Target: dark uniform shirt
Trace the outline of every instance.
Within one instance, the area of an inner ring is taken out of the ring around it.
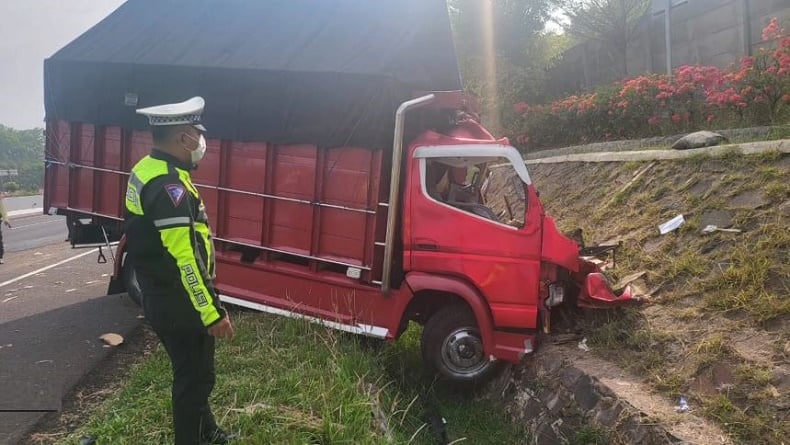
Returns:
[[[152,324],[167,325],[171,327],[209,327],[223,318],[225,314],[213,285],[215,262],[211,232],[203,203],[197,190],[192,183],[189,171],[192,167],[161,151],[153,150],[151,155],[142,159],[132,169],[126,196],[126,214],[125,227],[128,257],[135,270],[143,294],[146,313]]]

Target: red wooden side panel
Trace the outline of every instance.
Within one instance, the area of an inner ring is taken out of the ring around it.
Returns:
[[[217,139],[209,139],[207,142],[207,150],[205,155],[198,168],[193,171],[191,175],[194,183],[198,185],[206,185],[214,187],[219,185],[221,155],[221,141]],[[201,196],[203,192],[201,189]]]
[[[264,194],[264,183],[268,146],[264,143],[241,143],[231,142],[227,149],[231,151],[226,158],[228,162],[226,169],[225,182],[221,186],[242,192],[222,192],[223,214],[219,216],[219,236],[226,239],[254,245],[261,245],[261,236],[263,229],[264,198],[260,195]]]
[[[153,143],[151,133],[147,131],[132,131],[130,144],[129,165],[130,168],[136,164],[141,159],[150,153]]]
[[[266,159],[268,148],[267,144],[263,143],[246,143],[232,142],[230,145],[230,151],[228,171],[225,187],[245,191],[257,193],[261,194],[264,193],[264,180],[267,163]]]
[[[44,200],[45,210],[49,211],[49,208],[64,208],[68,207],[69,190],[69,169],[67,165],[69,161],[69,153],[71,137],[71,129],[69,124],[65,122],[58,121],[47,123],[46,154],[45,159],[48,161],[45,172],[45,193]]]
[[[319,256],[353,264],[370,266],[362,263],[365,255],[366,214],[328,208],[322,211],[320,244],[319,249]]]
[[[315,260],[359,266],[363,269],[374,269],[373,273],[364,272],[363,281],[376,280],[381,247],[373,244],[382,241],[387,208],[378,206],[383,194],[380,180],[389,173],[382,171],[382,151],[355,147],[325,149],[310,145],[273,145],[261,142],[239,142],[209,139],[206,155],[192,177],[202,196],[217,238],[312,259],[310,269],[320,270]],[[54,164],[47,169],[46,201],[50,206],[75,209],[91,215],[123,218],[123,201],[130,168],[150,152],[153,144],[150,132],[124,130],[117,127],[95,127],[89,124],[50,122],[48,126],[47,159],[74,166]]]
[[[312,204],[316,191],[316,165],[318,157],[317,147],[310,145],[276,146],[273,155],[273,165],[271,171],[273,178],[270,194],[282,199],[271,198],[266,201],[271,205],[270,221],[265,222],[269,227],[269,242],[271,248],[303,255],[311,255],[314,211],[318,211]]]
[[[84,165],[95,166],[95,149],[94,145],[96,140],[96,128],[90,124],[77,124],[77,135],[78,133],[77,147],[72,147],[72,158]]]
[[[204,203],[209,219],[214,225],[215,234],[219,228],[219,197],[220,193],[217,189],[220,182],[222,151],[222,141],[214,138],[207,140],[207,151],[197,170],[193,170],[191,175],[193,182],[198,188]]]
[[[371,236],[373,221],[365,210],[377,210],[377,194],[380,170],[379,151],[361,148],[343,147],[328,150],[322,172],[324,183],[319,199],[324,203],[354,210],[348,210],[330,207],[322,210],[318,256],[324,258],[365,266],[372,267],[372,247],[374,241]]]
[[[260,240],[262,229],[262,219],[264,203],[264,198],[253,196],[235,193],[224,194],[226,214],[223,220],[224,233],[220,234],[221,237],[244,243],[256,245],[260,245]]]
[[[101,171],[97,171],[95,175],[97,183],[97,197],[95,201],[95,212],[99,214],[121,217],[122,213],[122,202],[120,197],[124,196],[126,176],[116,173]],[[103,138],[101,148],[97,153],[97,167],[114,171],[120,171],[122,158],[122,142],[123,136],[120,128],[116,127],[102,129]]]
[[[109,127],[104,129],[104,145],[101,155],[101,163],[96,165],[102,168],[113,170],[120,170],[122,166],[122,141],[123,135],[121,129],[117,127]]]
[[[87,212],[93,212],[94,208],[93,202],[95,195],[94,170],[87,168],[75,168],[72,172],[72,176],[70,184],[70,207]],[[94,153],[95,149],[94,145],[96,141],[94,125],[89,124],[74,124],[73,128],[76,133],[76,137],[72,138],[72,143],[70,157],[71,162],[78,165],[90,166],[94,166]]]
[[[310,205],[279,200],[272,200],[268,203],[272,207],[271,219],[268,223],[270,232],[270,247],[281,251],[303,255],[311,255],[312,223],[313,210]]]

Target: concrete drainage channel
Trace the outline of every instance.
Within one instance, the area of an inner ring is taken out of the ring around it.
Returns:
[[[731,444],[730,438],[715,425],[691,412],[678,413],[673,403],[654,393],[640,380],[612,364],[578,348],[576,337],[570,341],[559,336],[543,344],[538,352],[525,365],[507,370],[492,384],[491,391],[504,398],[514,422],[526,425],[531,435],[529,444],[541,445],[594,443],[659,445],[682,444]]]
[[[685,150],[654,150],[590,152],[554,155],[546,157],[537,157],[537,152],[525,160],[526,165],[574,162],[640,162],[656,160],[676,160],[692,158],[696,156],[722,156],[732,153],[750,155],[771,152],[790,153],[790,139],[784,139],[773,141],[766,141],[737,144],[723,145]]]
[[[525,159],[529,160],[578,154],[613,152],[656,150],[662,147],[669,147],[684,134],[662,137],[657,137],[642,139],[603,142],[530,152],[525,155]],[[771,136],[785,134],[790,130],[790,126],[761,127],[723,130],[716,131],[734,142],[725,145],[750,144],[747,142],[737,141],[741,139],[769,142],[773,140],[782,139]]]

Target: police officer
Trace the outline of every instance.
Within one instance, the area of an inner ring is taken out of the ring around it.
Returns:
[[[142,292],[145,315],[164,346],[170,358],[173,372],[172,401],[176,445],[220,444],[228,443],[231,437],[217,426],[207,400],[215,384],[214,354],[216,338],[233,337],[233,328],[213,286],[215,263],[211,232],[202,200],[191,180],[190,172],[205,155],[206,144],[200,122],[205,103],[202,98],[196,97],[184,102],[140,109],[136,112],[148,117],[153,133],[154,149],[133,167],[127,188],[125,230],[127,241],[127,257],[133,267]]]

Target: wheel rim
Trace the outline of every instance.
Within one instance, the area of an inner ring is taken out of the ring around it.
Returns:
[[[485,359],[482,342],[476,329],[468,328],[459,328],[448,335],[442,345],[442,349],[441,354],[443,363],[448,370],[455,374],[468,376],[480,373],[489,363]]]

